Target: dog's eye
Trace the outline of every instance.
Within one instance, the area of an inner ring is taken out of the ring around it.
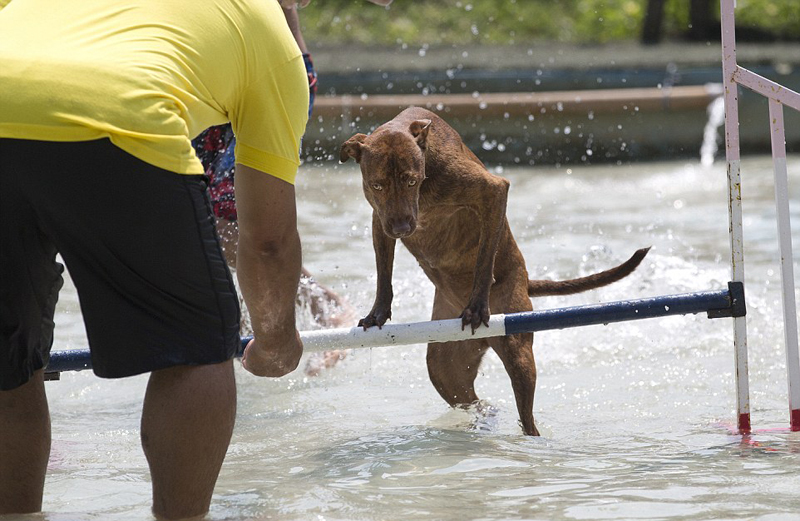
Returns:
[[[414,179],[412,179],[408,181],[408,185],[409,187],[414,186],[416,185],[417,181]]]
[[[383,188],[380,184],[374,183],[376,184],[372,184],[372,188],[377,191],[381,191]]]

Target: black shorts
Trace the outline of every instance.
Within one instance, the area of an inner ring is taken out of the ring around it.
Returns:
[[[203,175],[179,175],[145,163],[104,140],[69,143],[0,139],[0,389],[13,389],[28,381],[33,372],[46,366],[53,340],[54,312],[64,268],[55,260],[60,253],[76,286],[91,351],[93,370],[98,376],[112,378],[129,376],[177,365],[217,364],[233,357],[239,344],[239,306],[233,281],[220,248]]]

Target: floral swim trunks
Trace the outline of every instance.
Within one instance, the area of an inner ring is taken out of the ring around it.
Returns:
[[[237,221],[237,214],[234,191],[235,150],[235,137],[230,123],[212,127],[202,132],[199,136],[192,141],[195,151],[203,166],[208,183],[208,190],[214,213],[216,217],[230,221]],[[309,82],[309,118],[312,112],[317,86],[317,75],[314,69],[313,63],[309,54],[303,54]]]

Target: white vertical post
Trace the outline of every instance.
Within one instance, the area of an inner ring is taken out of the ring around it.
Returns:
[[[784,334],[786,354],[790,419],[790,428],[794,431],[800,430],[800,357],[798,353],[797,312],[795,300],[791,229],[788,196],[788,183],[783,112],[783,107],[777,100],[769,99],[770,130],[774,168],[778,233],[780,252],[780,267],[782,287],[782,300],[784,316]]]
[[[734,21],[734,0],[721,0],[723,82],[725,106],[725,136],[729,197],[729,226],[732,281],[744,283],[744,266],[741,188],[739,139],[738,94],[738,85],[733,76],[737,68],[736,59]],[[746,317],[734,317],[734,340],[737,394],[737,421],[739,432],[744,434],[751,432],[746,323]]]

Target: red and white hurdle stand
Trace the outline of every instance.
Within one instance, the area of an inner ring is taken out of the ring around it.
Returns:
[[[790,430],[800,432],[800,357],[798,353],[797,309],[795,301],[791,229],[789,210],[787,169],[783,112],[784,105],[800,111],[800,94],[756,74],[738,65],[736,58],[735,21],[735,0],[721,0],[722,60],[725,109],[725,138],[729,191],[730,248],[733,281],[744,282],[744,270],[740,160],[738,100],[738,89],[740,85],[768,98],[772,153],[774,169],[784,327],[787,368]],[[738,429],[741,434],[751,433],[747,350],[746,317],[734,317],[734,343],[736,358]]]

